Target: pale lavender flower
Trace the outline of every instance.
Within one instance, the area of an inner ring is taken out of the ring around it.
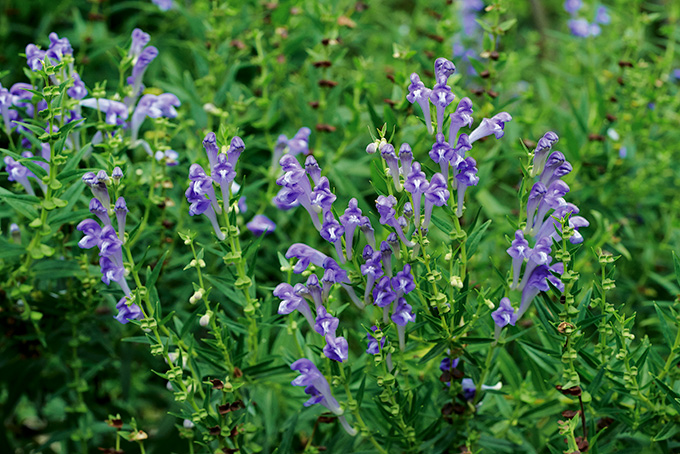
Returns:
[[[298,131],[293,138],[289,140],[287,144],[289,149],[289,153],[294,156],[298,154],[309,154],[309,137],[312,131],[307,127],[301,127]]]
[[[72,76],[74,81],[73,85],[67,89],[67,93],[72,99],[80,100],[87,96],[88,92],[78,73],[74,72]]]
[[[577,19],[573,19],[569,20],[567,24],[571,32],[574,36],[581,37],[587,37],[591,35],[591,26],[586,19],[579,18]]]
[[[333,413],[341,416],[343,412],[338,402],[332,395],[329,384],[325,378],[316,367],[309,359],[303,358],[296,361],[291,365],[291,369],[299,372],[301,375],[296,378],[292,381],[292,385],[306,387],[305,392],[313,396],[305,404],[306,407],[317,403],[321,404]]]
[[[365,249],[369,249],[368,258],[365,258],[365,263],[360,266],[362,275],[366,276],[367,280],[364,297],[364,304],[370,304],[369,297],[373,289],[376,280],[383,276],[383,271],[381,265],[381,256],[380,252],[373,252],[373,250],[368,244]]]
[[[21,184],[29,195],[36,195],[28,179],[31,173],[28,168],[18,162],[10,156],[5,156],[4,161],[6,166],[5,170],[7,171],[9,175],[8,180],[17,182]]]
[[[211,171],[215,166],[217,162],[217,156],[219,152],[219,148],[216,141],[216,136],[214,132],[209,132],[205,137],[202,143],[206,152],[209,162]]]
[[[395,196],[384,196],[380,195],[376,201],[376,207],[380,215],[380,223],[384,225],[388,225],[395,229],[396,233],[404,244],[408,247],[412,247],[416,244],[405,238],[403,230],[399,225],[395,217],[396,213],[394,207],[397,203]]]
[[[105,122],[110,125],[122,125],[128,117],[128,108],[123,103],[106,99],[88,98],[80,101],[80,105],[86,107],[93,108],[98,110],[105,114]]]
[[[464,398],[469,401],[473,400],[476,394],[476,387],[472,379],[468,378],[463,378],[461,382],[463,394]]]
[[[133,67],[132,74],[127,80],[127,83],[132,86],[132,97],[128,105],[132,105],[142,90],[142,78],[148,66],[158,55],[158,49],[153,46],[148,46],[143,49],[139,55]]]
[[[531,173],[532,177],[542,173],[547,159],[553,146],[559,139],[556,133],[549,131],[539,140],[537,145],[533,152],[534,156],[533,161],[533,167]]]
[[[367,239],[368,244],[375,248],[376,244],[374,232],[370,220],[367,216],[362,216],[360,220],[359,228]]]
[[[529,193],[527,205],[527,225],[525,230],[525,234],[531,231],[537,221],[535,219],[535,214],[538,207],[545,196],[547,192],[547,188],[543,183],[537,182],[533,186]]]
[[[326,344],[323,349],[324,355],[330,359],[341,363],[348,359],[348,344],[347,340],[343,336],[336,337],[329,335],[325,335]]]
[[[400,350],[404,351],[405,347],[405,326],[410,322],[415,322],[416,317],[412,310],[412,307],[408,304],[404,298],[398,298],[391,317],[392,321],[397,325],[397,330],[399,341]]]
[[[500,300],[499,306],[491,315],[495,324],[495,337],[497,341],[500,336],[500,332],[502,328],[509,324],[515,326],[517,319],[517,314],[510,301],[506,296]]]
[[[413,155],[411,147],[408,143],[404,143],[400,146],[399,153],[399,160],[401,165],[400,172],[405,177],[411,172],[411,168],[413,159]]]
[[[43,63],[45,56],[46,52],[40,49],[34,44],[30,44],[25,47],[25,52],[27,59],[27,63],[29,67],[32,71],[37,71],[43,69]]]
[[[238,160],[245,148],[245,144],[243,140],[238,136],[234,136],[231,141],[228,150],[227,149],[228,162],[235,168]]]
[[[173,0],[152,0],[152,4],[153,3],[158,6],[160,10],[165,11],[167,11],[173,8]]]
[[[97,198],[92,198],[89,205],[89,209],[90,213],[95,215],[104,225],[111,225],[111,221],[108,212]]]
[[[107,211],[110,209],[110,198],[107,187],[107,182],[109,178],[105,171],[101,170],[96,174],[93,172],[88,172],[82,176],[82,180],[91,190],[94,197],[96,197]]]
[[[139,57],[144,47],[149,43],[150,39],[150,35],[144,32],[140,28],[135,28],[131,35],[132,42],[128,53],[128,57],[132,58],[132,64],[134,65]]]
[[[523,289],[521,301],[517,314],[519,320],[529,307],[534,298],[542,291],[545,292],[550,289],[548,282],[552,283],[560,292],[564,292],[564,285],[561,280],[552,274],[551,271],[554,271],[561,275],[564,269],[561,263],[549,268],[548,265],[542,265],[534,269],[527,281],[526,285]]]
[[[582,8],[583,4],[582,0],[565,0],[564,4],[564,8],[568,13],[573,14],[572,15],[576,13]]]
[[[121,195],[117,200],[114,206],[114,212],[117,218],[118,232],[119,237],[122,241],[124,238],[125,229],[126,221],[126,216],[129,210],[126,205],[125,199]]]
[[[79,223],[76,229],[82,232],[84,235],[78,243],[79,247],[85,249],[89,249],[93,247],[98,246],[100,242],[101,231],[101,227],[95,220],[91,219],[85,219]]]
[[[599,6],[597,10],[596,9],[596,13],[594,21],[599,24],[606,25],[610,23],[611,22],[611,18],[608,12],[608,9],[604,6]]]
[[[314,183],[314,185],[318,185],[320,181],[321,175],[321,169],[313,155],[309,155],[306,159],[305,164],[305,170]]]

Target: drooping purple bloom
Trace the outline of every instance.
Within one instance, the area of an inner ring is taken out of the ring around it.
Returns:
[[[460,162],[457,167],[458,172],[455,177],[457,181],[457,203],[456,216],[461,218],[463,207],[464,197],[467,187],[477,185],[479,178],[477,174],[476,162],[471,156]]]
[[[370,332],[367,332],[367,336],[368,342],[367,346],[366,353],[370,354],[375,355],[379,354],[381,349],[385,346],[386,338],[383,334],[379,343],[377,340]],[[374,333],[379,330],[375,325],[371,327],[371,331]]]
[[[88,172],[82,176],[82,180],[91,190],[94,197],[96,197],[107,211],[110,209],[110,198],[107,187],[107,182],[109,178],[105,171],[101,170],[96,174],[93,172]]]
[[[391,175],[397,192],[401,192],[402,188],[399,173],[399,164],[398,159],[396,155],[394,147],[388,143],[384,143],[380,148],[381,156],[385,161],[388,166]]]
[[[533,167],[531,173],[531,177],[541,174],[543,171],[546,161],[551,150],[554,145],[559,139],[556,133],[549,131],[539,140],[537,145],[533,152],[534,156],[533,163]]]
[[[89,209],[90,213],[95,215],[104,225],[111,225],[111,221],[108,212],[97,198],[92,198],[89,205]]]
[[[333,413],[341,416],[343,412],[337,400],[332,396],[329,384],[325,378],[311,361],[306,358],[302,358],[291,364],[291,369],[299,372],[301,375],[296,378],[292,381],[292,385],[306,387],[305,392],[313,397],[305,403],[305,407],[316,403],[320,403]]]
[[[582,0],[565,0],[564,5],[564,7],[565,11],[573,15],[574,14],[578,12],[582,7],[583,5]]]
[[[493,134],[499,140],[504,134],[504,127],[506,123],[512,120],[512,117],[506,112],[500,112],[490,119],[484,118],[478,127],[470,133],[469,138],[470,145],[482,138]]]
[[[448,180],[450,162],[454,156],[454,150],[445,139],[443,134],[438,133],[436,136],[436,140],[429,153],[430,158],[436,163],[440,165],[442,175]]]
[[[347,260],[352,260],[353,238],[356,228],[361,224],[362,212],[358,207],[358,202],[356,198],[351,198],[348,204],[348,207],[343,214],[339,218],[341,223],[344,228],[345,241],[345,245]]]
[[[328,257],[326,255],[307,245],[302,243],[295,243],[289,247],[285,255],[286,260],[294,257],[298,259],[298,261],[294,267],[293,272],[299,274],[306,270],[310,263],[312,263],[317,266],[322,267],[325,261]]]
[[[255,236],[260,236],[264,234],[270,234],[276,230],[276,224],[266,216],[262,214],[258,214],[253,217],[250,222],[247,223],[246,226]]]
[[[324,355],[330,359],[341,363],[348,359],[348,344],[347,340],[342,336],[337,337],[326,335],[325,337],[326,341],[326,345],[324,346],[323,351]]]
[[[421,200],[423,195],[428,189],[430,185],[426,177],[425,173],[421,170],[421,166],[418,162],[414,162],[411,167],[411,172],[406,177],[404,187],[412,196],[413,204],[413,211],[415,215],[415,219],[414,219],[416,227],[420,227]]]
[[[313,155],[308,155],[305,161],[305,170],[314,183],[314,185],[318,185],[320,181],[321,175],[321,169]]]
[[[411,272],[411,267],[409,264],[405,264],[402,270],[397,272],[396,276],[391,279],[391,285],[398,297],[400,297],[413,291],[416,287],[413,276]]]
[[[450,115],[450,122],[449,137],[448,144],[453,148],[455,143],[457,143],[457,136],[460,129],[464,126],[471,127],[473,122],[472,112],[473,113],[471,100],[467,97],[463,97],[459,102],[455,112]]]
[[[497,327],[502,328],[509,324],[515,326],[517,319],[517,315],[510,301],[506,296],[500,300],[499,306],[491,315]]]
[[[143,314],[141,309],[135,302],[128,304],[126,297],[122,297],[116,305],[116,309],[119,311],[117,316],[113,317],[122,324],[127,324],[129,321],[143,318]]]
[[[409,92],[407,99],[411,104],[418,103],[423,113],[425,123],[429,134],[433,133],[429,101],[431,92],[432,91],[424,86],[417,73],[412,73],[410,77],[411,83],[408,88]]]
[[[524,237],[522,230],[517,230],[515,234],[515,238],[512,242],[511,247],[507,249],[507,253],[513,258],[512,269],[513,280],[510,288],[516,288],[519,280],[519,277],[523,261],[528,259],[532,251],[527,240]]]
[[[294,310],[298,310],[307,320],[311,327],[314,327],[315,322],[308,304],[302,297],[296,294],[293,287],[290,284],[282,283],[277,286],[273,292],[273,295],[281,299],[281,301],[278,309],[278,313],[284,315],[292,313]]]
[[[100,242],[101,231],[101,227],[95,220],[91,219],[86,219],[81,221],[76,228],[84,234],[83,238],[78,242],[79,248],[89,249],[93,247],[98,246]]]
[[[376,244],[374,232],[370,220],[367,216],[362,216],[360,220],[360,224],[359,225],[360,229],[366,238],[369,245],[375,248]]]
[[[525,287],[523,288],[521,301],[519,309],[517,313],[517,319],[520,319],[529,307],[534,298],[542,291],[546,292],[550,289],[548,282],[552,283],[560,292],[564,291],[564,285],[561,280],[552,274],[551,270],[557,271],[560,275],[563,271],[563,266],[558,264],[549,268],[548,265],[542,265],[535,268],[528,279]]]
[[[298,154],[309,154],[309,137],[312,131],[307,127],[301,127],[298,131],[293,138],[288,141],[289,153],[294,156]]]
[[[450,193],[447,187],[447,183],[444,177],[441,173],[435,173],[432,178],[425,194],[425,213],[423,225],[424,229],[428,227],[430,222],[433,206],[442,206],[446,205],[450,197]]]
[[[408,143],[404,143],[400,146],[399,153],[399,160],[401,165],[400,172],[403,176],[407,176],[411,172],[411,168],[413,159],[413,155],[411,147]]]
[[[399,342],[400,350],[404,351],[405,347],[405,326],[410,322],[415,322],[416,316],[412,311],[412,307],[408,304],[404,298],[398,298],[391,317],[392,321],[397,325],[397,330]]]
[[[336,220],[332,212],[329,211],[325,213],[324,220],[320,233],[321,237],[334,245],[341,263],[345,263],[345,260],[342,249],[341,239],[346,229]]]
[[[116,216],[117,220],[118,230],[118,234],[121,241],[124,239],[125,228],[126,222],[126,216],[129,210],[126,205],[125,199],[121,196],[117,200],[114,206],[114,212]]]
[[[395,197],[391,195],[389,196],[384,196],[380,195],[376,201],[376,206],[377,210],[380,215],[380,223],[384,225],[388,225],[395,229],[396,233],[404,244],[408,247],[412,247],[416,244],[405,238],[403,230],[399,225],[395,217],[396,211],[394,208],[397,202]]]
[[[383,272],[380,261],[381,257],[380,252],[373,252],[373,251],[368,244],[366,248],[370,248],[370,252],[369,257],[365,259],[365,263],[361,265],[361,274],[367,277],[367,282],[364,297],[364,304],[370,304],[369,297],[376,281],[378,279],[383,276]]]

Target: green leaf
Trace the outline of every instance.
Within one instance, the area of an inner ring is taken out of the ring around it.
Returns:
[[[418,364],[422,364],[426,363],[434,358],[438,356],[446,350],[447,346],[447,342],[441,342],[436,344],[419,360]]]
[[[479,244],[483,236],[483,235],[490,225],[492,221],[489,219],[483,224],[475,229],[469,236],[466,243],[467,253],[468,258],[472,257],[476,251]]]

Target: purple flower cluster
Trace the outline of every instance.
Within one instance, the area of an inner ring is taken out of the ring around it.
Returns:
[[[583,38],[599,36],[601,32],[601,25],[606,25],[610,23],[611,19],[608,10],[605,6],[599,6],[596,10],[592,23],[586,19],[578,16],[579,12],[583,6],[582,0],[566,0],[564,4],[564,9],[572,16],[568,22],[568,26],[572,35]]]
[[[123,262],[122,247],[125,240],[125,226],[128,209],[124,198],[119,196],[112,209],[110,196],[108,190],[108,185],[112,180],[116,185],[122,175],[122,170],[116,166],[110,178],[103,169],[97,173],[89,172],[83,176],[83,182],[90,188],[93,195],[89,206],[90,212],[100,220],[84,219],[76,228],[84,234],[78,244],[80,248],[89,249],[97,246],[99,251],[102,280],[108,286],[112,281],[118,283],[125,295],[115,306],[120,311],[115,318],[121,323],[125,324],[131,320],[143,318],[142,312],[140,307],[129,299],[132,295],[125,277],[125,270]],[[117,231],[113,225],[111,215],[115,214]]]
[[[209,162],[210,175],[208,175],[200,164],[195,163],[190,166],[189,177],[191,183],[185,193],[187,200],[190,204],[189,213],[192,216],[199,214],[204,214],[208,217],[219,240],[223,240],[227,237],[221,230],[217,217],[224,209],[225,214],[229,214],[230,206],[231,191],[236,175],[235,168],[239,158],[245,147],[243,140],[237,136],[232,139],[226,152],[220,152],[215,134],[211,132],[206,135],[203,143]],[[276,226],[265,216],[255,216],[248,226],[255,234],[260,235],[266,232],[272,232]],[[220,189],[222,197],[222,205],[217,197],[213,183],[217,185]]]
[[[578,215],[580,209],[563,199],[570,187],[561,179],[573,169],[560,151],[551,152],[553,146],[558,140],[558,136],[553,132],[548,132],[539,141],[534,153],[533,175],[540,175],[539,181],[535,183],[529,194],[527,205],[527,224],[524,231],[518,230],[507,253],[513,258],[511,288],[522,290],[522,299],[516,316],[509,316],[509,301],[502,302],[494,317],[497,326],[501,328],[508,323],[512,324],[525,313],[531,302],[540,291],[549,291],[549,282],[562,291],[565,285],[553,273],[561,275],[564,268],[562,263],[552,264],[551,250],[553,242],[561,239],[562,231],[562,219],[567,218],[571,234],[568,240],[573,244],[581,243],[583,239],[578,229],[590,225],[586,219]],[[525,234],[534,238],[534,247],[531,248]],[[519,277],[525,262],[523,276],[520,282]]]

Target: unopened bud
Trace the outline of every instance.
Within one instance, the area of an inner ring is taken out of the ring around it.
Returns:
[[[202,316],[199,321],[199,324],[203,327],[207,327],[210,322],[211,314],[212,313],[208,312]]]

